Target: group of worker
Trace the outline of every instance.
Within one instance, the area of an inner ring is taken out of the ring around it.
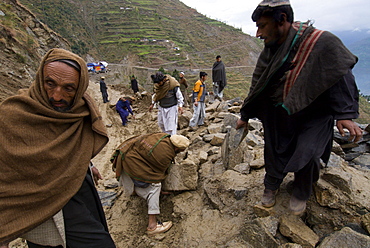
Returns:
[[[152,102],[149,108],[150,112],[156,105],[158,109],[158,124],[163,133],[176,134],[177,129],[178,115],[183,113],[183,107],[188,107],[192,101],[193,105],[193,115],[189,124],[189,130],[194,131],[196,127],[204,125],[205,113],[205,101],[207,93],[206,85],[207,73],[203,71],[199,73],[199,80],[195,82],[194,86],[192,90],[191,99],[189,99],[188,90],[189,85],[184,72],[179,72],[179,80],[177,80],[169,74],[163,74],[160,70],[154,75],[150,75],[154,85],[154,93],[152,96]],[[223,96],[223,90],[226,85],[226,77],[225,66],[221,60],[221,56],[217,55],[212,69],[213,89],[213,93],[214,99],[222,100]],[[130,96],[124,96],[119,98],[118,102],[116,103],[115,107],[121,118],[123,127],[127,125],[129,113],[135,118],[131,106],[136,99]],[[100,82],[100,89],[104,103],[109,102],[105,77],[101,77]],[[134,95],[140,98],[138,83],[134,75],[131,76],[131,85]]]
[[[108,229],[101,203],[94,184],[102,177],[91,161],[109,141],[106,129],[94,100],[86,92],[89,82],[88,73],[85,61],[74,53],[54,47],[43,57],[34,81],[28,89],[3,101],[0,106],[0,248],[8,247],[9,242],[19,237],[26,238],[29,247],[107,248],[116,247]],[[240,117],[234,128],[248,128],[248,119],[258,117],[263,123],[265,144],[264,150],[265,166],[264,191],[261,198],[261,205],[266,208],[274,207],[283,178],[290,172],[294,173],[293,189],[289,205],[292,214],[301,215],[306,209],[306,204],[311,194],[313,183],[318,180],[321,162],[328,163],[333,140],[334,123],[343,137],[347,128],[350,141],[357,142],[362,138],[362,129],[351,120],[358,117],[358,101],[359,95],[352,71],[357,59],[334,34],[316,29],[308,22],[294,22],[292,9],[289,0],[263,0],[253,12],[252,19],[257,25],[257,37],[263,39],[265,46],[258,60],[253,74],[251,87],[240,112]],[[177,154],[186,150],[190,143],[188,138],[176,134],[177,114],[182,112],[184,98],[181,92],[180,83],[171,76],[159,72],[151,76],[154,86],[154,93],[150,107],[158,106],[158,123],[163,132],[138,135],[125,141],[114,151],[111,161],[118,180],[128,194],[135,192],[148,201],[148,223],[146,232],[150,235],[166,232],[172,227],[172,221],[162,222],[157,220],[161,183],[165,178]],[[193,89],[193,116],[189,123],[191,127],[204,124],[204,102],[206,73],[201,71]],[[220,81],[212,78],[216,98],[222,99],[222,91],[227,82],[224,74],[215,72]],[[129,105],[123,98],[116,109],[126,109]],[[223,68],[217,60],[213,68]],[[103,101],[108,103],[108,94],[103,94]],[[101,81],[102,94],[106,88]]]

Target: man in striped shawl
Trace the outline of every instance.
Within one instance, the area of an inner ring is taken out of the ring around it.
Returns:
[[[288,0],[264,0],[258,6],[252,15],[252,19],[256,22],[257,30],[256,36],[264,40],[265,46],[259,57],[252,79],[250,91],[241,109],[241,117],[237,123],[236,128],[246,128],[249,118],[257,117],[262,121],[264,129],[265,147],[264,153],[266,174],[264,180],[265,189],[262,198],[262,206],[271,207],[275,204],[275,197],[284,178],[288,172],[294,172],[293,192],[290,201],[290,209],[295,215],[299,215],[305,211],[307,201],[311,195],[313,183],[319,179],[320,159],[327,163],[331,152],[333,136],[333,127],[335,121],[341,135],[345,135],[344,128],[349,131],[349,139],[357,143],[362,135],[362,130],[351,120],[358,117],[358,89],[351,71],[358,59],[347,49],[337,37],[330,33],[316,29],[308,22],[293,22],[293,11]]]

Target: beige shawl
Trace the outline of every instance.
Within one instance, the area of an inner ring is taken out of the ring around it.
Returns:
[[[17,95],[6,99],[0,106],[0,239],[0,243],[11,240],[32,229],[49,219],[59,211],[79,189],[87,172],[90,159],[96,155],[105,145],[108,141],[106,130],[98,111],[91,97],[85,93],[89,82],[87,68],[83,59],[72,53],[62,49],[52,49],[44,57],[37,72],[35,81],[28,90],[23,90]],[[77,62],[81,68],[79,84],[71,110],[64,113],[58,112],[52,108],[48,101],[48,97],[43,85],[43,68],[46,63],[61,59],[68,59]]]
[[[162,86],[157,85],[159,84],[154,84],[154,91],[155,95],[153,100],[156,102],[165,97],[168,91],[180,86],[179,82],[174,78],[171,76],[167,74],[166,75],[166,80]]]
[[[168,170],[176,155],[174,146],[170,140],[170,135],[165,133],[155,133],[151,134],[147,134],[133,137],[123,142],[115,151],[111,159],[113,171],[115,171],[118,179],[123,172],[130,176],[132,178],[143,182],[152,183],[157,183],[163,181],[167,175]]]

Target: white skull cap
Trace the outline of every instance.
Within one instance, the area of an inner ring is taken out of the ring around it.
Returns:
[[[259,3],[259,6],[278,7],[276,6],[290,5],[290,1],[288,0],[263,0],[263,1]]]
[[[176,147],[184,149],[188,147],[190,144],[190,143],[189,139],[182,135],[171,135],[170,139],[173,145]]]

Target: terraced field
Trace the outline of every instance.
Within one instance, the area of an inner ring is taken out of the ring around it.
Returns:
[[[135,61],[139,61],[142,65],[158,67],[169,62],[179,61],[179,65],[174,62],[173,67],[203,68],[211,66],[216,55],[221,54],[225,63],[231,66],[248,66],[254,64],[261,48],[260,41],[245,34],[240,30],[200,14],[194,9],[188,7],[178,0],[89,0],[81,0],[77,1],[71,0],[19,0],[34,12],[36,16],[67,39],[72,45],[73,51],[82,55],[89,54],[96,59],[117,63],[135,58]]]

